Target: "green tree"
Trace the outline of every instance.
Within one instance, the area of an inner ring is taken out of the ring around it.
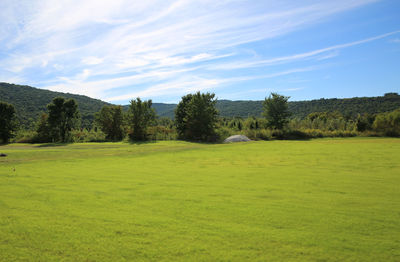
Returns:
[[[162,126],[170,128],[173,128],[174,126],[174,122],[171,118],[165,117],[160,117],[159,119],[158,117],[156,121],[158,126]]]
[[[216,109],[216,103],[215,94],[208,93],[204,94],[197,92],[197,93],[184,96],[178,105],[175,111],[175,122],[178,134],[180,138],[185,139],[199,141],[212,141],[216,140],[216,136],[215,129],[217,122],[218,113]]]
[[[123,139],[125,134],[124,127],[124,115],[122,110],[122,106],[103,106],[100,112],[97,113],[95,117],[96,121],[99,125],[101,129],[106,135],[107,139],[115,141],[119,141]]]
[[[0,139],[2,143],[8,143],[10,138],[11,138],[15,136],[14,132],[16,131],[18,126],[16,118],[16,114],[14,106],[10,104],[4,102],[0,102]]]
[[[37,142],[41,142],[42,143],[51,141],[51,129],[48,122],[48,114],[44,113],[42,113],[41,116],[40,116],[36,126],[37,137],[36,138]]]
[[[147,139],[147,132],[148,128],[155,120],[155,112],[152,106],[152,100],[142,101],[139,97],[135,100],[131,100],[129,110],[129,123],[131,128],[131,132],[129,135],[131,140],[140,141]]]
[[[373,128],[377,131],[382,133],[388,136],[400,136],[400,108],[391,112],[383,113],[382,113],[376,116],[375,120],[373,123]]]
[[[48,104],[47,107],[49,112],[48,121],[51,132],[51,136],[53,141],[67,142],[70,137],[70,133],[72,129],[78,126],[79,120],[79,115],[78,106],[74,99],[70,99],[66,100],[61,97],[57,97],[53,99],[52,103]]]
[[[263,110],[264,110],[263,114],[267,121],[267,126],[271,128],[278,129],[283,129],[286,124],[288,123],[290,115],[291,115],[288,109],[288,101],[289,97],[283,96],[276,93],[271,93],[269,97],[264,99],[263,106]]]
[[[182,97],[175,110],[175,124],[179,138],[185,138],[188,136],[187,131],[187,121],[188,123],[187,111],[188,105],[191,100],[193,96],[192,94],[186,94],[188,95]]]

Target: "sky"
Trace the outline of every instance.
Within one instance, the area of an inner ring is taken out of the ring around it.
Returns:
[[[290,97],[290,101],[308,100],[320,98],[378,96],[388,92],[400,92],[400,0],[394,0],[225,0],[64,0],[0,0],[0,82],[28,85],[49,90],[84,95],[117,104],[127,104],[133,98],[151,99],[155,102],[177,103],[183,95],[199,91],[215,93],[218,99],[242,100],[264,100],[272,91]]]

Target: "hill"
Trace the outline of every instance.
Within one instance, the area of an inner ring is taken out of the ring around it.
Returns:
[[[86,96],[51,91],[27,86],[4,83],[0,83],[0,101],[4,101],[8,103],[13,104],[16,110],[19,121],[25,127],[31,127],[38,118],[41,113],[47,111],[46,106],[48,104],[56,97],[61,96],[69,99],[71,98],[75,99],[78,104],[79,109],[82,119],[82,126],[89,126],[94,117],[94,113],[99,111],[103,106],[109,104],[105,102],[97,99],[90,98]]]
[[[82,127],[90,127],[94,118],[94,114],[100,110],[105,105],[110,105],[109,103],[96,99],[91,98],[86,96],[40,89],[24,85],[18,85],[0,82],[0,100],[14,105],[17,113],[17,116],[22,126],[27,128],[31,127],[38,118],[42,112],[47,111],[46,106],[56,97],[61,96],[69,99],[71,98],[77,101],[82,120]],[[153,106],[160,117],[173,117],[176,104],[153,103]],[[127,109],[128,105],[123,107]]]
[[[346,116],[353,117],[357,116],[357,114],[365,114],[363,113],[373,114],[392,111],[396,109],[400,108],[400,96],[396,93],[388,93],[383,96],[373,97],[360,97],[340,99],[335,98],[331,99],[322,99],[306,101],[292,101],[288,103],[288,106],[293,118],[304,118],[309,114],[315,112],[325,112],[338,111]],[[262,101],[240,101],[218,100],[216,106],[222,117],[240,117],[245,118],[251,116],[261,117],[262,113]],[[170,104],[168,107],[160,108],[163,115],[164,116],[173,118],[175,105]]]
[[[307,101],[303,101],[289,102],[289,109],[295,117],[302,118],[313,112],[321,112],[338,111],[344,115],[353,117],[359,114],[365,114],[363,113],[373,114],[392,111],[396,109],[400,108],[400,96],[396,93],[388,93],[383,96],[373,97],[360,97],[339,99],[335,98],[329,99],[322,99]]]
[[[37,120],[41,112],[46,111],[46,105],[51,102],[54,97],[61,96],[67,98],[72,98],[77,101],[82,118],[82,126],[89,127],[93,121],[94,115],[97,112],[105,105],[110,105],[103,101],[85,96],[51,91],[32,87],[5,83],[0,83],[0,101],[4,101],[14,105],[21,124],[25,127],[32,127],[33,123]],[[400,108],[400,96],[396,93],[388,93],[383,96],[373,97],[362,97],[339,99],[335,98],[331,99],[322,99],[307,101],[299,101],[289,102],[289,109],[292,113],[292,117],[303,118],[313,112],[338,111],[344,115],[349,116],[366,113],[372,114],[391,111]],[[217,100],[217,107],[222,117],[238,117],[261,116],[262,110],[262,101],[241,101]],[[159,116],[173,118],[176,104],[153,103],[153,107]],[[123,107],[127,109],[128,105]]]

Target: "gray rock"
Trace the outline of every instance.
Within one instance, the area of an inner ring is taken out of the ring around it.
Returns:
[[[252,141],[249,138],[243,135],[234,135],[229,137],[224,140],[224,143],[239,142],[247,142]]]

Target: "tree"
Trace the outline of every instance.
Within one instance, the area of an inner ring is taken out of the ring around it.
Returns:
[[[400,108],[391,112],[383,113],[377,115],[374,122],[373,123],[373,127],[376,131],[381,132],[388,136],[400,136]]]
[[[2,143],[8,143],[10,138],[11,138],[15,135],[14,133],[17,129],[18,126],[16,118],[16,114],[14,106],[10,104],[4,102],[0,102],[0,139]]]
[[[218,113],[216,109],[216,103],[215,94],[208,93],[204,94],[197,92],[197,93],[184,96],[178,105],[175,111],[175,122],[178,134],[180,138],[185,139],[199,141],[212,141],[216,140],[215,128],[216,126]]]
[[[271,93],[269,97],[264,99],[263,106],[263,110],[264,110],[263,114],[267,121],[267,126],[274,129],[282,129],[289,121],[288,119],[291,115],[288,109],[288,100],[290,97],[283,96],[276,93]]]
[[[53,99],[52,103],[48,104],[47,107],[49,112],[48,121],[51,133],[52,140],[55,141],[67,142],[70,135],[70,131],[78,125],[79,121],[79,113],[77,104],[74,99],[70,99],[66,100],[61,97],[57,97]]]
[[[119,141],[123,139],[125,134],[124,127],[124,117],[122,109],[122,106],[103,106],[100,112],[96,113],[96,123],[98,123],[101,129],[106,135],[107,139],[115,141]]]
[[[37,123],[36,130],[37,133],[36,142],[40,142],[42,143],[51,141],[51,130],[48,121],[48,114],[44,113],[42,113]]]
[[[150,125],[154,122],[155,118],[155,112],[152,106],[152,100],[142,101],[139,97],[135,100],[131,100],[129,110],[129,123],[131,128],[131,132],[129,135],[132,140],[141,141],[147,139],[147,130]]]

